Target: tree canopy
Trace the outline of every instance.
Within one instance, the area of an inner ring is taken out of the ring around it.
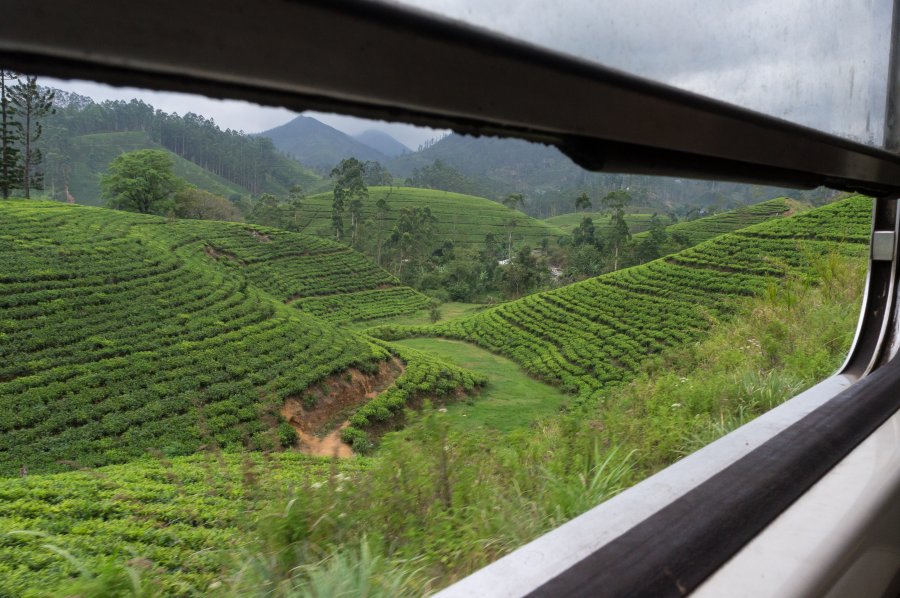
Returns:
[[[122,154],[113,160],[106,174],[101,175],[101,186],[103,197],[110,207],[130,211],[162,214],[174,209],[174,195],[187,184],[172,173],[173,161],[170,155],[162,150],[139,150]]]

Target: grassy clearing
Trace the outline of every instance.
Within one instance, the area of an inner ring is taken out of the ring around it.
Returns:
[[[478,396],[462,402],[447,405],[447,415],[454,426],[461,430],[470,429],[474,426],[504,432],[529,427],[535,420],[556,415],[569,398],[559,389],[531,378],[514,362],[468,343],[443,339],[421,338],[402,341],[396,343],[433,354],[443,360],[466,369],[480,373],[487,377],[488,383]]]

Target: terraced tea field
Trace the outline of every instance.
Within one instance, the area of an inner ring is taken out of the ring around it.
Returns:
[[[326,320],[339,321],[352,312],[379,315],[419,310],[428,300],[348,248],[323,239],[233,223],[183,221],[48,202],[0,202],[0,258],[5,266],[0,277],[0,475],[14,474],[23,464],[33,471],[69,469],[64,461],[93,466],[139,458],[151,447],[172,455],[189,454],[202,445],[273,447],[278,408],[286,397],[300,394],[314,382],[352,367],[371,372],[391,351]],[[463,374],[429,360],[421,392],[446,375],[462,380]]]
[[[393,227],[401,208],[429,208],[436,221],[435,242],[451,240],[459,247],[473,246],[481,247],[487,234],[492,233],[500,239],[506,238],[509,220],[514,220],[516,224],[513,234],[522,243],[535,247],[545,238],[553,242],[566,234],[561,229],[506,207],[499,203],[483,198],[444,191],[404,187],[369,187],[369,198],[363,203],[362,221],[375,217],[375,205],[379,198],[385,198],[390,211],[385,219],[384,226],[387,232]],[[303,201],[304,214],[313,220],[304,232],[326,236],[331,236],[332,193],[313,195]]]
[[[569,213],[543,219],[545,223],[555,226],[570,235],[581,223],[585,217],[590,217],[595,227],[596,232],[601,235],[608,233],[612,228],[610,214],[601,212],[580,212],[576,213]],[[646,230],[654,213],[629,213],[624,216],[631,233],[636,234]]]
[[[84,569],[94,571],[111,564],[134,563],[135,555],[139,555],[137,570],[149,575],[139,563],[151,563],[156,573],[152,576],[165,595],[204,595],[227,560],[224,552],[246,539],[247,515],[264,508],[269,495],[278,496],[287,485],[302,488],[307,494],[334,475],[350,476],[367,466],[366,460],[347,460],[336,463],[295,453],[278,453],[265,456],[208,454],[164,460],[146,459],[93,471],[0,478],[0,596],[31,596],[70,595],[60,590]],[[68,559],[56,550],[70,554],[77,562]]]
[[[761,203],[745,206],[729,211],[689,221],[678,222],[667,227],[666,232],[670,235],[679,233],[685,236],[691,245],[695,245],[712,238],[772,219],[792,214],[798,207],[797,202],[784,198],[776,198]]]
[[[871,200],[863,197],[856,197],[789,218],[770,220],[730,234],[723,235],[666,258],[511,302],[453,322],[431,326],[380,326],[370,332],[384,339],[435,336],[471,341],[491,351],[511,357],[533,375],[556,384],[583,399],[594,397],[609,384],[625,380],[649,357],[669,347],[695,340],[735,307],[734,298],[759,293],[789,273],[806,273],[814,277],[810,265],[832,252],[862,257],[866,254],[870,225]],[[783,209],[777,202],[754,211],[760,215]]]

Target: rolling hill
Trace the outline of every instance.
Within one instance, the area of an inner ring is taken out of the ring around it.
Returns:
[[[605,230],[611,229],[610,214],[601,212],[580,212],[576,213],[570,213],[543,219],[546,223],[557,227],[570,235],[581,223],[585,217],[590,217],[598,234],[603,234]],[[647,230],[653,213],[636,212],[624,215],[632,235]]]
[[[203,169],[195,164],[170,152],[150,140],[145,132],[123,132],[119,133],[100,133],[74,137],[70,142],[73,149],[71,157],[70,193],[75,197],[77,202],[84,205],[102,205],[99,175],[106,172],[110,162],[122,153],[143,149],[156,149],[167,151],[173,159],[175,174],[192,184],[217,195],[227,198],[234,194],[240,195],[246,193],[244,189]]]
[[[287,123],[258,134],[260,136],[270,138],[277,149],[303,164],[327,173],[343,159],[352,157],[364,161],[379,161],[383,163],[387,160],[387,156],[378,150],[343,133],[311,117],[299,116]]]
[[[120,132],[116,133],[99,133],[73,137],[70,141],[71,152],[69,157],[70,169],[69,188],[77,203],[85,205],[102,205],[99,181],[99,175],[106,172],[110,162],[122,153],[142,149],[156,149],[167,151],[173,159],[175,174],[200,188],[226,198],[236,195],[247,195],[247,190],[207,170],[196,164],[169,151],[151,140],[145,132]],[[281,156],[277,169],[281,179],[294,181],[308,189],[318,189],[321,185],[321,179],[292,160]],[[267,180],[263,186],[265,191],[285,196],[289,190],[274,177]]]
[[[385,228],[390,231],[402,208],[429,208],[436,220],[436,241],[452,240],[459,247],[483,245],[486,234],[493,233],[502,239],[508,232],[507,225],[512,219],[516,224],[512,234],[522,243],[536,246],[543,239],[554,240],[565,235],[562,230],[490,200],[478,197],[442,191],[405,187],[369,187],[369,198],[364,202],[363,221],[374,216],[376,200],[384,197],[390,210],[385,220]],[[327,236],[331,234],[332,193],[324,193],[304,199],[304,215],[312,219],[305,232]]]
[[[4,265],[0,286],[0,475],[11,475],[24,465],[34,472],[68,469],[67,463],[92,466],[131,460],[154,448],[168,455],[191,454],[201,445],[268,447],[279,422],[278,412],[287,398],[300,396],[314,383],[352,368],[366,375],[391,358],[391,350],[336,324],[419,309],[429,301],[351,249],[324,239],[236,223],[185,221],[52,202],[8,201],[0,203],[0,252]],[[405,369],[381,402],[375,421],[384,421],[416,393],[440,385],[438,395],[464,385],[473,389],[476,378],[417,352],[404,352]]]
[[[733,210],[693,220],[679,222],[668,226],[666,230],[669,235],[681,234],[692,246],[720,235],[738,230],[774,218],[792,215],[807,208],[795,201],[782,197],[751,205],[737,208]]]
[[[436,336],[465,340],[513,359],[534,375],[557,385],[587,401],[614,383],[628,379],[644,362],[667,348],[695,340],[734,308],[734,297],[754,295],[790,273],[808,272],[815,261],[832,252],[864,258],[869,238],[871,199],[856,197],[791,217],[774,219],[731,233],[717,236],[694,247],[659,260],[520,299],[459,320],[433,326],[381,326],[370,331],[381,338],[394,339],[420,336]]]

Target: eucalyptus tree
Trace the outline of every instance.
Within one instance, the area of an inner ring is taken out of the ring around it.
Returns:
[[[575,199],[575,207],[577,212],[583,209],[586,210],[592,207],[592,203],[587,193],[583,192]]]
[[[363,200],[368,197],[368,188],[365,183],[365,165],[355,158],[343,159],[329,174],[334,180],[332,211],[332,227],[334,231],[336,240],[341,241],[344,236],[343,214],[348,207],[351,218],[351,243],[355,245],[357,241],[358,228],[360,224]]]
[[[611,217],[612,227],[608,235],[609,243],[613,256],[613,272],[618,269],[621,251],[625,244],[632,238],[625,217],[625,209],[631,202],[631,197],[625,190],[617,190],[607,194],[602,198],[601,203],[605,209],[611,212]]]

